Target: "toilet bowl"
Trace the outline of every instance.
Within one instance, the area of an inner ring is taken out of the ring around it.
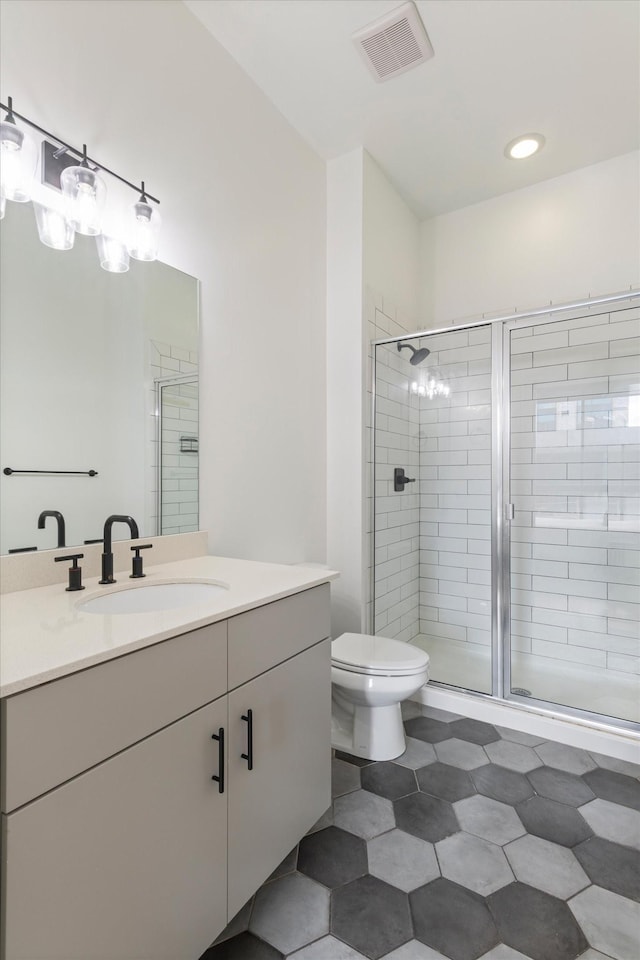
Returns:
[[[332,746],[356,756],[373,760],[390,760],[401,755],[406,747],[401,711],[401,702],[409,697],[428,681],[429,656],[426,652],[406,642],[383,637],[345,633],[331,643],[332,707]]]

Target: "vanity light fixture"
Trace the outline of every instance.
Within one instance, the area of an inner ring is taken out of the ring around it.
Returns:
[[[1,173],[0,186],[0,220],[4,215],[6,199],[27,203],[32,197],[33,179],[37,164],[37,148],[35,140],[22,129],[23,123],[42,135],[40,173],[41,184],[59,192],[41,202],[33,201],[40,241],[53,249],[66,250],[74,246],[75,233],[96,237],[100,266],[107,271],[121,273],[129,270],[129,257],[149,262],[157,258],[161,220],[157,207],[160,201],[146,190],[144,181],[139,187],[87,155],[86,144],[79,150],[15,111],[10,96],[7,105],[0,103],[7,116],[0,124]],[[126,215],[126,233],[121,237],[102,234],[107,191],[104,179],[97,171],[109,175],[140,195]],[[43,191],[38,187],[36,194],[38,201],[44,200]],[[16,118],[22,122],[19,127]]]
[[[31,188],[36,166],[36,148],[34,140],[23,128],[16,123],[16,115],[19,119],[24,120],[19,114],[15,114],[12,107],[12,98],[8,97],[8,106],[4,107],[7,115],[0,125],[0,195],[3,200],[12,200],[16,202],[29,202],[31,198]]]
[[[507,158],[514,159],[525,159],[530,157],[541,150],[546,141],[543,135],[536,133],[530,133],[520,136],[509,142],[504,149],[504,154]]]

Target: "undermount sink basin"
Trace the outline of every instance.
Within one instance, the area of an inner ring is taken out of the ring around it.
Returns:
[[[127,587],[104,594],[90,597],[78,603],[77,607],[81,612],[104,615],[144,613],[168,610],[206,602],[228,589],[228,585],[206,582],[181,582],[151,583]]]

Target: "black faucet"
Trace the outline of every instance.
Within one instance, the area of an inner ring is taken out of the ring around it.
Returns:
[[[129,527],[131,532],[131,539],[139,539],[139,532],[137,524],[133,518],[125,515],[112,515],[105,521],[103,534],[104,546],[104,551],[102,555],[102,577],[99,584],[110,584],[116,582],[113,576],[112,530],[112,526],[116,522],[126,523]]]
[[[65,536],[65,521],[61,512],[54,510],[45,510],[40,513],[37,525],[38,529],[45,529],[45,521],[47,517],[53,517],[57,520],[58,534],[57,548],[66,547]]]

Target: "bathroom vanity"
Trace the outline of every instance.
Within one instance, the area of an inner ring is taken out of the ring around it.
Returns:
[[[57,585],[4,596],[5,627],[19,624],[23,643],[6,654],[2,706],[2,959],[39,960],[196,960],[330,804],[330,682],[329,571],[201,557],[151,569],[148,582],[182,578],[227,582],[229,590],[195,608],[113,617],[79,612],[76,599]],[[24,647],[29,648],[34,662],[29,675]]]

